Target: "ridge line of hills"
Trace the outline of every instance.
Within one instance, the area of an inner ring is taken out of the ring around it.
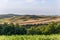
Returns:
[[[11,23],[11,22],[15,24],[16,23],[17,23],[21,25],[34,24],[46,24],[51,22],[52,21],[56,22],[60,22],[60,16],[52,16],[40,15],[23,15],[11,14],[3,14],[5,15],[0,15],[0,23],[5,23],[3,22]]]
[[[29,17],[28,16],[33,18],[36,17],[37,18],[38,17],[42,18],[40,17],[60,17],[60,16],[54,15],[55,16],[49,15],[24,15],[12,14],[2,14],[0,15],[0,19],[3,18],[8,18],[16,16],[21,17],[22,16],[26,17],[25,16]]]

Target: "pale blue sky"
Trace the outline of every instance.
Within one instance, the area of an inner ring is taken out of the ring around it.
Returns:
[[[27,14],[31,14],[44,15],[60,15],[60,0],[0,0],[0,14],[6,14],[10,13],[19,14],[24,14],[22,15]]]

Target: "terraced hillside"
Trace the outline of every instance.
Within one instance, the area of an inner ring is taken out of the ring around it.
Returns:
[[[21,25],[32,24],[47,24],[51,22],[52,21],[56,22],[60,22],[60,17],[58,16],[43,16],[31,15],[19,15],[9,14],[7,15],[3,15],[1,16],[0,14],[0,23],[5,23],[3,22],[11,23],[11,22],[15,24],[17,23]]]

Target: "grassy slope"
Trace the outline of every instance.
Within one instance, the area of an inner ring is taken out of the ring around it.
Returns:
[[[11,36],[0,36],[0,40],[60,40],[60,35],[19,35],[13,36],[15,35]]]

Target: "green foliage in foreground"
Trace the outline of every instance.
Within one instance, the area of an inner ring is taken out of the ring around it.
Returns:
[[[14,35],[16,36],[12,35],[14,36],[0,36],[0,40],[60,40],[60,35]]]
[[[17,24],[15,26],[13,23],[7,24],[8,23],[0,24],[0,35],[37,35],[38,34],[39,35],[44,34],[45,35],[56,34],[60,34],[60,23],[51,22],[50,24],[46,25],[39,25],[41,24],[36,25],[36,24],[33,25],[29,24],[31,25],[27,25],[23,26],[25,25],[21,26]]]

